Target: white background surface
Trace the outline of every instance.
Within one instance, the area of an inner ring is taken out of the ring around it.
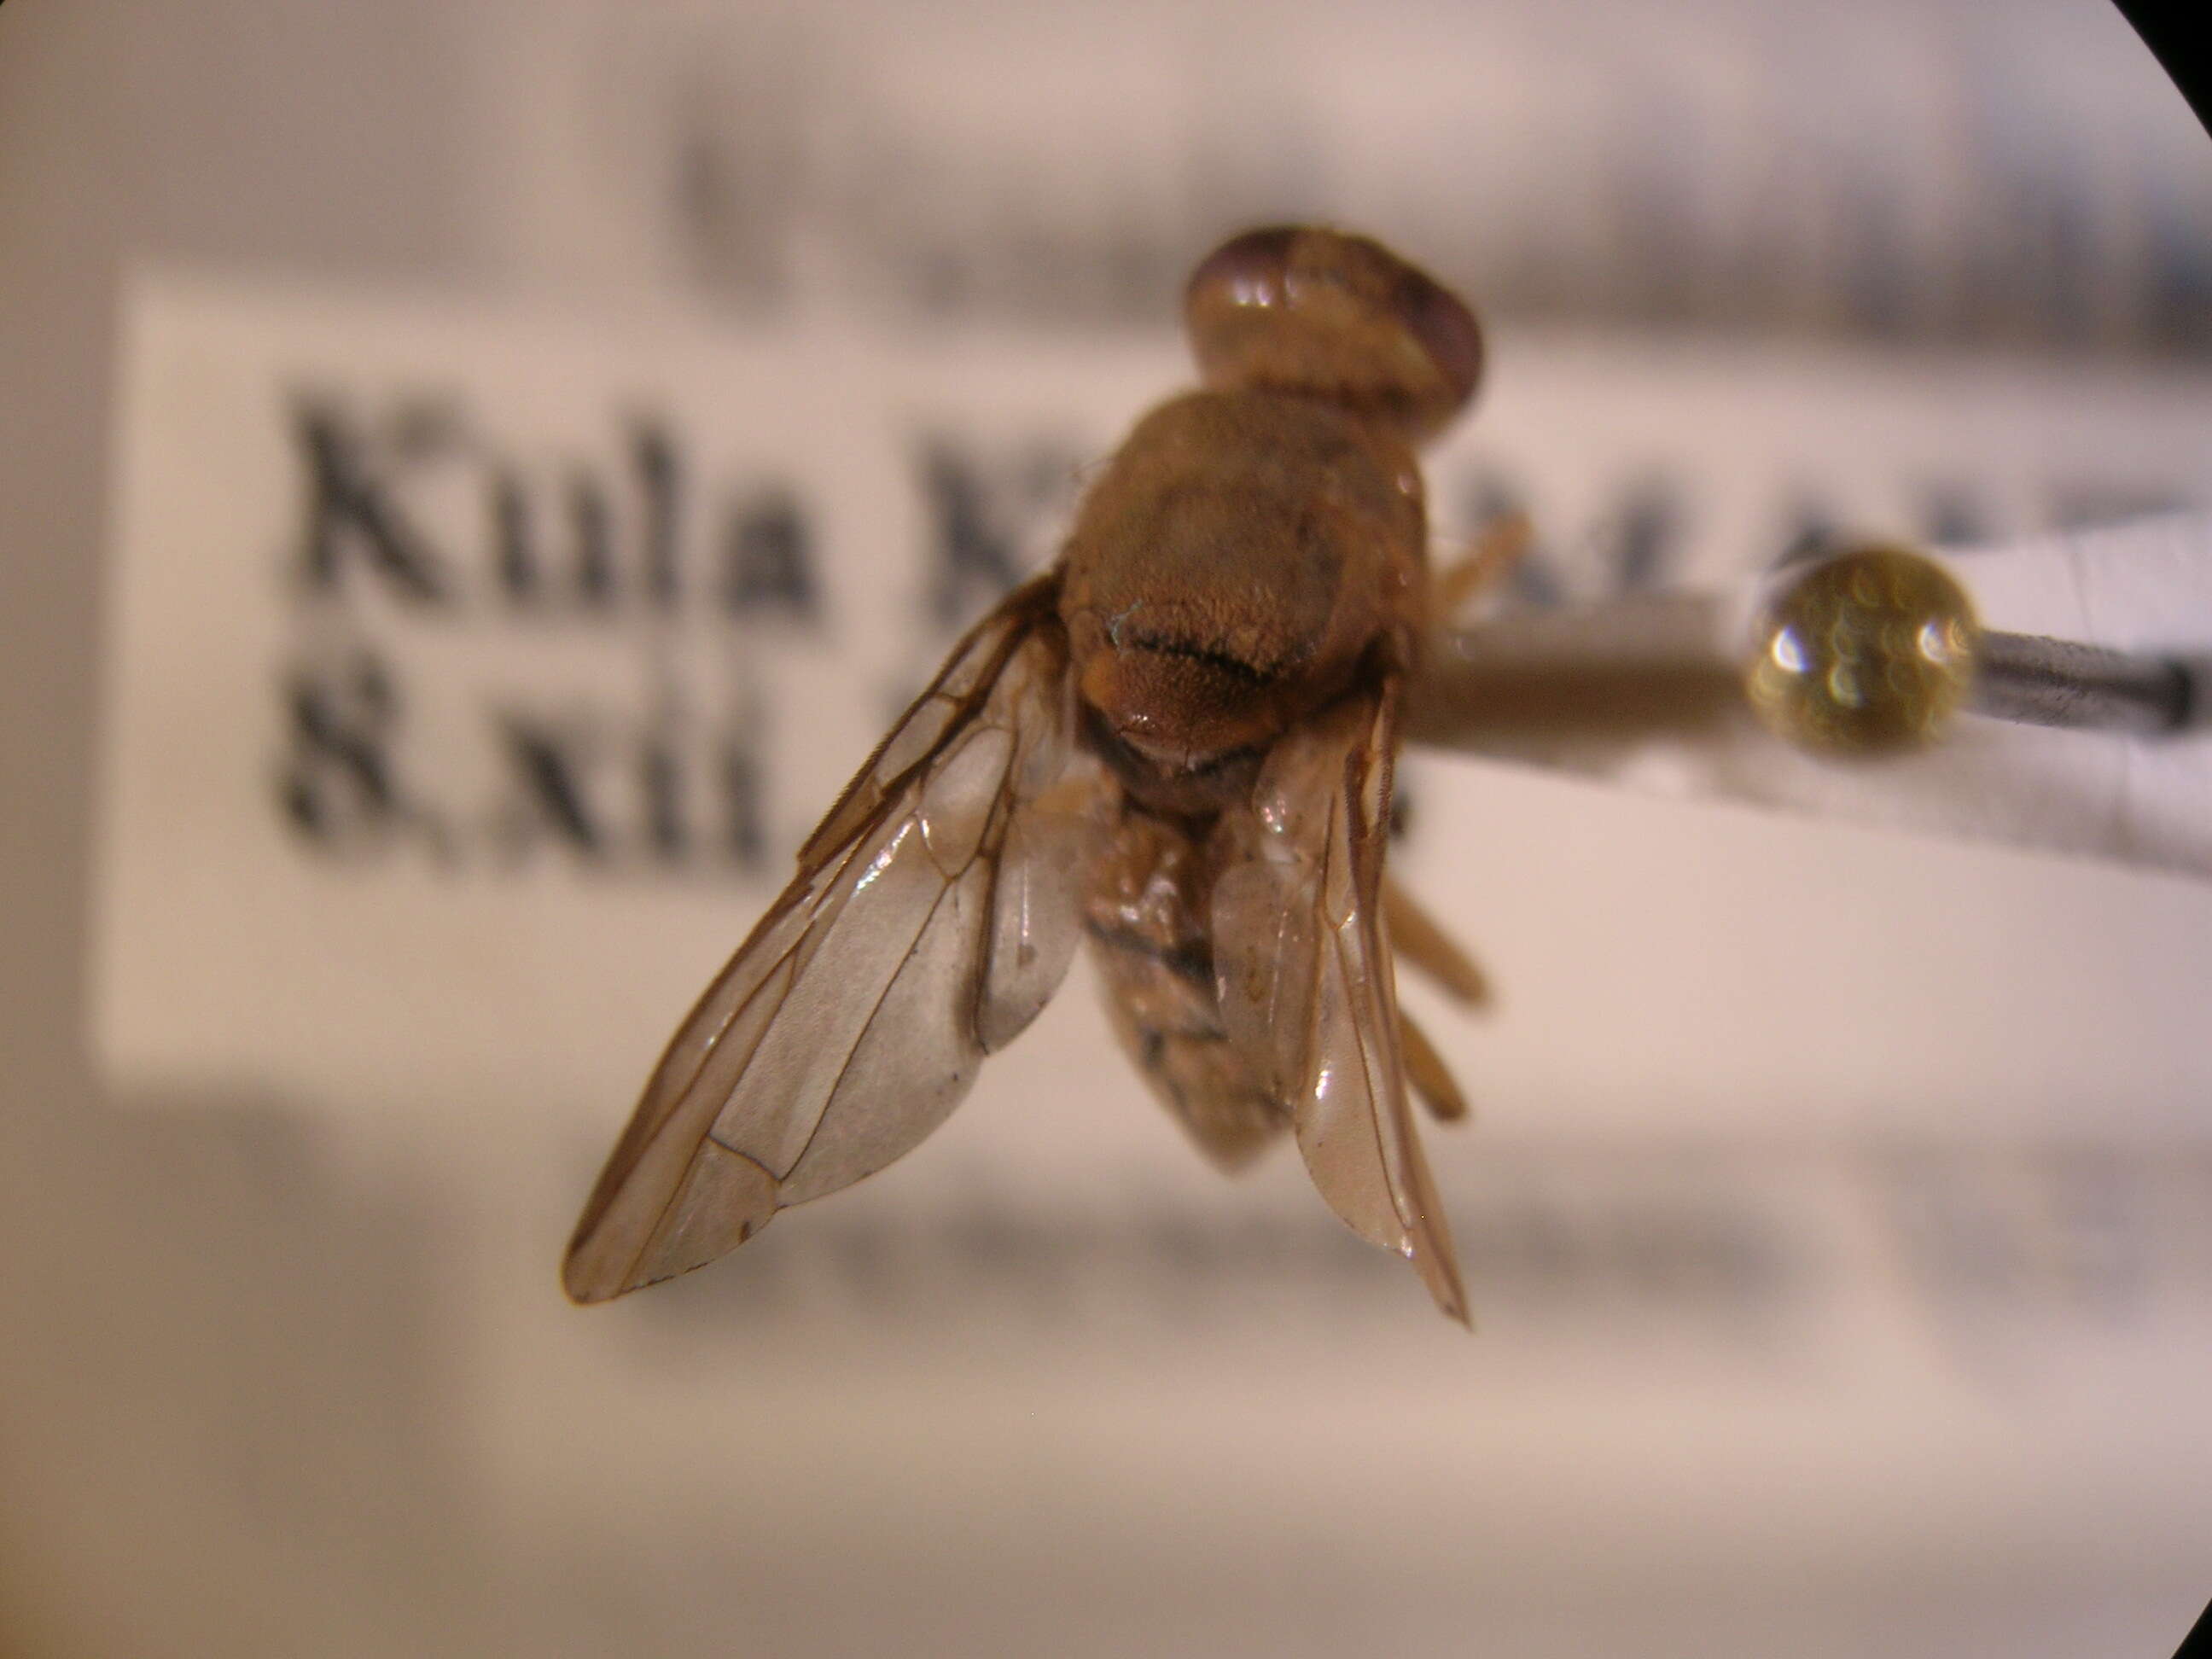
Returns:
[[[405,875],[349,906],[268,860],[298,968],[281,1016],[220,1001],[276,980],[240,978],[222,939],[138,939],[147,956],[94,959],[94,693],[129,605],[94,605],[112,487],[118,272],[155,261],[313,277],[308,293],[556,290],[603,365],[622,343],[591,319],[772,303],[679,216],[652,91],[563,99],[622,29],[584,9],[14,3],[0,17],[0,1647],[30,1652],[2167,1652],[2203,1605],[2208,1192],[2200,888],[2081,866],[1637,799],[1510,773],[1422,767],[1408,867],[1423,891],[1450,896],[1504,999],[1494,1019],[1431,1021],[1462,1064],[1480,1121],[1433,1137],[1484,1334],[1471,1341],[1433,1318],[1400,1267],[1359,1249],[1280,1161],[1254,1182],[1215,1181],[1124,1080],[1079,983],[939,1136],[884,1180],[781,1222],[738,1260],[595,1316],[557,1299],[552,1266],[575,1202],[666,1024],[765,893],[587,896],[557,870],[457,896]],[[1740,342],[1705,374],[1705,394],[1757,387],[1761,443],[1867,459],[1840,506],[1877,515],[1911,497],[1881,463],[1957,435],[1967,471],[1996,467],[1975,429],[2017,465],[1990,526],[2027,530],[2048,515],[2048,472],[2026,432],[2070,455],[2112,410],[2175,395],[2156,366],[2075,359],[2026,372],[1932,359],[1921,347],[1868,367]],[[2052,89],[2001,154],[2087,157],[2101,272],[2152,270],[2160,190],[2203,188],[2202,140],[2115,15],[2053,3],[2007,37],[2053,43],[2006,57],[1951,11],[1872,13],[1832,82],[1881,106],[1898,64],[2005,66],[2002,84]],[[1148,178],[1147,137],[1018,143],[951,92],[975,59],[957,29],[908,48],[895,32],[825,59],[899,83],[955,137],[939,179],[1008,198],[1104,204],[1085,155]],[[1450,44],[1522,88],[1493,174],[1540,209],[1595,184],[1622,62],[1565,38],[1539,71],[1512,56],[1513,27]],[[1429,199],[1386,201],[1389,156],[1420,145],[1459,76],[1411,106],[1315,11],[1343,86],[1371,86],[1337,128],[1385,159],[1328,175],[1327,210],[1395,234],[1449,216]],[[1531,456],[1557,519],[1608,413],[1636,404],[1594,370]],[[787,245],[798,275],[902,294],[900,262],[819,215]],[[2076,347],[2172,349],[2153,283],[2092,285]],[[1744,302],[1750,322],[1862,330],[1807,231],[1795,299]],[[102,1027],[93,994],[107,977],[167,974],[204,1016]],[[1618,322],[1642,303],[1603,239],[1546,254],[1583,279],[1577,313]],[[1832,107],[1769,95],[1775,52],[1725,11],[1683,37],[1747,44],[1735,64],[1757,108]],[[1895,124],[1784,122],[1782,149],[1879,157]],[[590,419],[498,379],[502,416],[548,434]],[[1953,367],[1917,415],[1878,401],[1901,362]],[[2054,291],[1973,311],[2040,338]],[[1996,235],[2069,197],[1995,191]],[[245,428],[177,433],[173,457],[259,442]],[[1579,358],[1522,349],[1535,385],[1569,385]],[[1195,201],[1263,211],[1272,172]],[[105,1028],[136,1079],[95,1074],[87,1034]],[[1135,56],[1177,62],[1187,37],[1142,24]],[[1496,423],[1510,431],[1510,307],[1502,320]],[[1709,402],[1674,422],[1686,446],[1713,441]],[[376,350],[354,310],[332,357]],[[647,62],[714,63],[641,33]],[[1015,246],[985,215],[955,245]]]

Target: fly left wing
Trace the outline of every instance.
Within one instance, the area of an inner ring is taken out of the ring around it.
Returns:
[[[1212,921],[1217,983],[1224,1029],[1291,1111],[1299,1148],[1322,1196],[1357,1233],[1411,1260],[1443,1312],[1465,1323],[1469,1318],[1445,1215],[1416,1133],[1408,1104],[1382,888],[1399,696],[1395,678],[1352,695],[1278,741],[1263,764],[1248,802],[1224,812],[1218,828]]]
[[[902,1156],[945,1119],[972,1082],[981,1058],[1025,1028],[1062,980],[1079,933],[1080,878],[1096,818],[1093,788],[1073,761],[1073,703],[1054,573],[1020,588],[961,641],[935,681],[901,719],[800,852],[799,872],[677,1031],[588,1200],[563,1265],[565,1289],[577,1302],[599,1302],[700,1266],[735,1247],[784,1207],[842,1188]]]

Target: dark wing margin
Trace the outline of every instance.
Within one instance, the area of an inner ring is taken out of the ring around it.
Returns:
[[[959,643],[934,681],[906,712],[799,852],[798,873],[676,1031],[587,1201],[564,1262],[564,1287],[577,1302],[599,1302],[700,1266],[736,1247],[784,1207],[845,1187],[902,1156],[942,1121],[971,1084],[981,1059],[1025,1028],[1062,980],[1079,933],[1080,883],[1097,819],[1087,777],[1073,775],[1073,702],[1054,572],[1020,587]]]
[[[1468,1323],[1468,1311],[1444,1212],[1419,1140],[1408,1103],[1382,884],[1401,689],[1394,675],[1372,690],[1352,694],[1278,742],[1262,766],[1248,805],[1223,813],[1212,914],[1217,982],[1224,1028],[1291,1111],[1297,1139],[1314,1182],[1332,1209],[1360,1236],[1409,1258],[1444,1314]]]

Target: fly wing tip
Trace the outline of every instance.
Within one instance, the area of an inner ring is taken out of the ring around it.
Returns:
[[[780,1208],[782,1185],[760,1163],[709,1139],[702,1144],[676,1193],[664,1203],[655,1201],[659,1190],[625,1189],[606,1207],[588,1209],[563,1261],[562,1283],[571,1301],[584,1305],[604,1302],[702,1267],[740,1245],[766,1225]]]
[[[1455,1277],[1449,1287],[1431,1283],[1430,1288],[1437,1309],[1447,1319],[1457,1323],[1472,1334],[1476,1328],[1470,1307]]]
[[[580,1307],[611,1301],[638,1285],[623,1282],[624,1274],[611,1271],[602,1252],[593,1250],[592,1239],[581,1236],[572,1243],[562,1263],[562,1286],[569,1301]]]
[[[1407,1251],[1440,1312],[1472,1333],[1476,1328],[1456,1262],[1447,1246],[1440,1252],[1432,1244],[1425,1249],[1410,1241]]]

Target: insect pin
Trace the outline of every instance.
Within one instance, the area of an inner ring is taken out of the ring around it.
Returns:
[[[981,1065],[1038,1014],[1088,936],[1114,1027],[1143,1077],[1206,1155],[1233,1170],[1289,1130],[1322,1198],[1358,1234],[1408,1258],[1445,1314],[1468,1317],[1445,1216],[1410,1115],[1408,1082],[1443,1119],[1466,1109],[1441,1060],[1396,1006],[1392,945],[1465,999],[1480,990],[1472,964],[1384,874],[1404,690],[1432,623],[1424,489],[1415,450],[1465,406],[1480,378],[1482,337],[1468,308],[1432,279],[1371,240],[1322,228],[1279,228],[1239,235],[1200,264],[1184,310],[1203,385],[1146,415],[1090,487],[1059,561],[1007,598],[966,635],[799,849],[797,873],[676,1031],[586,1202],[563,1267],[569,1296],[596,1303],[702,1266],[744,1242],[782,1209],[841,1189],[902,1157],[947,1117]]]

